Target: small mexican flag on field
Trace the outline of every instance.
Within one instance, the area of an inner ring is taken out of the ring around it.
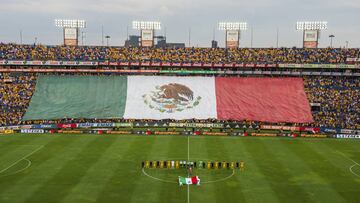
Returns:
[[[179,183],[180,187],[182,185],[200,185],[200,178],[197,176],[190,177],[188,178],[179,176]]]

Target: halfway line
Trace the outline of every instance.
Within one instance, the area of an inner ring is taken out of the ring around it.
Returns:
[[[190,199],[189,192],[190,194],[189,185],[187,185],[187,186],[187,202],[190,203]],[[190,155],[189,146],[189,134],[188,136],[188,141],[187,139],[188,143],[188,163],[189,161],[189,153]],[[188,178],[189,176],[189,170],[188,172]]]

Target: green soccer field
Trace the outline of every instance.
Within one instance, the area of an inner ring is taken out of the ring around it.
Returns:
[[[360,202],[360,146],[360,142],[355,140],[323,139],[234,137],[138,136],[104,135],[49,135],[45,134],[33,135],[17,135],[0,136],[0,202],[165,202],[338,202]],[[178,176],[186,176],[188,172],[184,169],[141,169],[141,160],[188,160],[192,160],[245,161],[246,167],[245,171],[222,169],[195,169],[193,173],[200,177],[202,185],[179,186],[176,181]]]

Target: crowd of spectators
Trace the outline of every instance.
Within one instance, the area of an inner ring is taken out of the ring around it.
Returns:
[[[25,112],[28,106],[33,93],[35,88],[36,80],[36,75],[32,74],[11,75],[4,73],[0,73],[0,126],[5,125],[14,125],[19,123]]]
[[[343,128],[355,128],[360,129],[360,79],[356,77],[349,78],[350,77],[308,77],[304,79],[305,85],[305,89],[310,103],[320,104],[320,109],[313,111],[313,115],[315,123],[311,125],[322,127]]]
[[[304,78],[305,90],[310,103],[313,103],[319,107],[313,110],[314,123],[308,124],[302,124],[306,126],[338,128],[360,129],[360,82],[359,78],[353,77],[310,76]],[[29,73],[24,73],[12,74],[2,73],[0,76],[0,126],[21,124],[60,123],[96,122],[128,122],[133,120],[117,119],[79,119],[67,118],[49,121],[21,121],[22,118],[28,106],[35,89],[37,74]],[[224,121],[211,120],[188,120],[185,122],[224,122]],[[251,123],[254,128],[262,124],[257,122],[245,121],[245,123]],[[152,120],[143,120],[144,123]],[[287,125],[285,122],[278,125]],[[226,121],[227,122],[235,122],[233,121]]]
[[[118,47],[96,46],[55,46],[33,45],[0,44],[0,59],[17,60],[62,60],[67,61],[71,60],[86,61],[98,61],[137,62],[172,62],[177,63],[181,62],[226,63],[286,63],[333,64],[346,63],[346,58],[360,58],[360,49],[338,49],[328,48],[314,49],[292,48],[241,48],[235,49],[213,48],[156,48],[134,47]]]

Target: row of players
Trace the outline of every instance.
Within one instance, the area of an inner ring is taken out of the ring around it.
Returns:
[[[215,161],[179,161],[169,160],[167,161],[142,161],[141,164],[142,168],[163,168],[172,169],[189,168],[210,169],[237,169],[244,170],[245,168],[245,163],[244,161],[236,162],[229,162],[221,161],[223,162]]]

